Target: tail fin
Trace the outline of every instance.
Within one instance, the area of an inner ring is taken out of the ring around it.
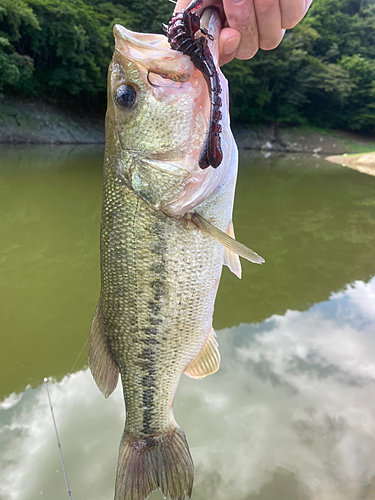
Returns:
[[[115,500],[144,500],[159,487],[166,499],[169,493],[172,500],[187,500],[191,496],[194,474],[194,468],[185,435],[181,428],[177,427],[169,433],[138,438],[130,436],[124,432],[120,446],[116,483]]]

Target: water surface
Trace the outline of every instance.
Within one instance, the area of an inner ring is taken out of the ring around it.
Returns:
[[[373,499],[375,495],[375,410],[374,406],[375,356],[375,179],[313,157],[258,157],[242,152],[234,219],[237,238],[266,258],[264,267],[242,261],[243,275],[241,282],[225,268],[216,303],[214,322],[223,359],[220,372],[200,382],[183,376],[174,406],[177,420],[186,432],[196,468],[193,499],[278,500],[332,500]],[[0,147],[0,305],[2,317],[0,363],[0,500],[67,499],[43,378],[53,377],[50,386],[73,498],[96,500],[112,498],[119,440],[123,429],[123,402],[120,388],[107,400],[100,394],[87,369],[86,337],[99,292],[99,236],[102,147],[73,146]]]

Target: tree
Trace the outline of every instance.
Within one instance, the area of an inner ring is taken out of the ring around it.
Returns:
[[[309,12],[302,22],[292,30],[288,30],[280,46],[272,51],[261,51],[250,61],[234,60],[223,68],[230,84],[231,102],[231,114],[235,121],[249,124],[256,123],[309,124],[369,132],[375,131],[375,0],[314,0]],[[171,18],[174,4],[163,0],[0,0],[0,91],[23,93],[82,104],[95,109],[103,109],[105,101],[106,75],[113,48],[112,28],[115,23],[120,23],[133,30],[160,33],[162,24]]]
[[[287,32],[284,40],[276,50],[267,52],[261,51],[250,61],[234,61],[223,68],[230,83],[233,118],[246,123],[263,122],[276,122],[290,124],[310,123],[315,125],[371,132],[375,130],[374,101],[375,76],[374,72],[375,48],[375,0],[314,0],[308,16],[295,28]]]
[[[17,51],[15,46],[21,37],[21,32],[26,26],[30,26],[36,30],[40,29],[39,24],[31,8],[22,0],[1,0],[0,9],[0,92],[5,87],[19,88],[21,82],[32,77],[34,66],[32,58],[22,53],[22,51]]]

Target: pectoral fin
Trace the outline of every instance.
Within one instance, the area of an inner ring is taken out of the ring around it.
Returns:
[[[200,215],[196,213],[188,214],[188,220],[190,220],[200,229],[208,234],[223,245],[227,249],[236,254],[252,262],[257,264],[261,264],[265,262],[265,260],[255,252],[215,227],[207,221]]]
[[[219,369],[220,363],[220,354],[218,348],[218,344],[215,338],[215,332],[212,330],[203,347],[201,351],[198,355],[196,359],[188,366],[184,373],[188,376],[192,378],[199,379],[203,378],[208,375],[215,373]]]
[[[227,265],[232,272],[241,280],[241,267],[240,260],[238,255],[226,247],[224,249],[224,265]],[[235,239],[234,229],[232,220],[230,221],[227,232],[227,235],[234,239]]]
[[[112,358],[107,347],[103,333],[99,315],[97,307],[92,321],[89,339],[89,351],[88,355],[89,361],[89,366],[95,381],[101,391],[106,398],[113,392],[117,385],[119,373],[119,369],[118,366]]]

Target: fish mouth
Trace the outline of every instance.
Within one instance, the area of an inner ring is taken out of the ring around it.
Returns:
[[[166,36],[151,34],[134,32],[125,28],[122,25],[116,24],[113,29],[114,36],[120,38],[134,47],[145,50],[155,49],[169,53],[170,49]]]
[[[189,79],[193,72],[194,66],[189,57],[181,52],[171,49],[169,42],[167,37],[161,34],[156,34],[140,33],[129,30],[121,25],[115,24],[113,28],[113,32],[116,42],[116,49],[124,55],[129,56],[134,61],[140,64],[144,61],[146,52],[149,65],[149,69],[152,73],[152,60],[158,61],[157,65],[158,69],[157,73],[168,76],[171,80],[184,82]],[[207,39],[209,48],[217,66],[219,46],[218,40],[221,27],[221,21],[219,11],[216,7],[209,7],[204,10],[201,19],[201,26],[213,35],[213,40]],[[167,71],[162,70],[164,65]],[[117,43],[117,41],[123,41],[123,43]]]
[[[175,81],[183,82],[188,80],[194,72],[194,66],[189,57],[177,51],[171,50],[167,39],[164,35],[140,33],[129,30],[118,24],[113,27],[113,32],[115,39],[115,51],[119,52],[122,56],[132,61],[137,64],[147,68],[150,73],[154,72]]]
[[[152,34],[135,32],[127,29],[121,25],[115,24],[113,28],[113,32],[114,36],[119,38],[136,48],[144,50],[155,50],[163,52],[167,55],[171,55],[171,50],[178,58],[189,58],[180,52],[171,49],[167,37],[160,34]],[[218,60],[218,53],[219,47],[218,40],[221,28],[220,10],[215,7],[207,7],[204,11],[200,19],[201,23],[201,27],[206,29],[213,36],[214,40],[209,40],[208,42],[210,50],[213,56]]]

